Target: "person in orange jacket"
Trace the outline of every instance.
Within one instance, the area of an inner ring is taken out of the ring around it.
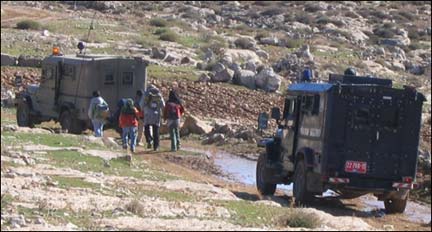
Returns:
[[[126,104],[122,107],[119,119],[119,124],[122,129],[122,137],[123,149],[127,150],[129,139],[130,141],[130,146],[131,152],[135,153],[136,141],[137,129],[138,125],[139,113],[134,104],[133,100],[129,98],[129,99],[126,100]]]

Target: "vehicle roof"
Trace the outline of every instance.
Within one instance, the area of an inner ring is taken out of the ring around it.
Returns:
[[[291,84],[288,88],[287,90],[290,91],[309,92],[325,92],[329,90],[334,85],[327,83],[298,83],[294,84]]]
[[[95,54],[89,55],[81,55],[78,54],[74,55],[64,55],[60,56],[52,55],[47,57],[46,60],[51,61],[69,60],[70,61],[98,61],[103,60],[122,59],[127,59],[128,57],[119,56],[111,55],[93,55]]]

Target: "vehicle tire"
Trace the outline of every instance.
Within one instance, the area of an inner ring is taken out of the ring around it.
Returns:
[[[388,199],[384,200],[384,204],[385,206],[386,212],[390,214],[397,213],[403,213],[406,207],[408,199],[408,197],[404,198],[406,199]]]
[[[265,172],[265,167],[267,159],[267,154],[265,153],[261,153],[259,157],[257,162],[256,175],[256,180],[257,188],[260,194],[263,195],[272,195],[275,193],[276,189],[276,184],[269,183],[265,182],[264,178]]]
[[[18,104],[16,116],[18,126],[23,127],[28,127],[33,128],[34,126],[34,122],[31,115],[30,114],[30,109],[29,105],[25,102],[21,102]]]
[[[304,160],[299,160],[296,165],[294,174],[293,195],[295,199],[295,202],[297,205],[304,204],[311,200],[312,196],[312,193],[308,192],[307,189],[307,182],[306,173],[307,175],[306,165]]]
[[[63,130],[64,130],[68,133],[77,134],[81,134],[83,130],[83,128],[82,124],[80,120],[74,118],[70,112],[71,111],[65,110],[67,111],[63,111],[60,116],[60,121],[59,119],[62,129]]]

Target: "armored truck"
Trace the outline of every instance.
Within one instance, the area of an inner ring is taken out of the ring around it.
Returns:
[[[102,96],[108,104],[111,110],[115,109],[118,101],[122,98],[133,98],[137,90],[146,90],[146,69],[148,62],[138,57],[134,58],[130,58],[114,56],[90,55],[64,55],[54,54],[42,60],[42,72],[40,84],[36,85],[29,85],[25,91],[20,93],[17,98],[17,122],[19,126],[33,127],[36,124],[46,121],[54,120],[60,122],[62,129],[66,130],[71,133],[78,134],[84,130],[92,127],[89,119],[87,113],[93,90],[99,90]]]
[[[289,85],[282,112],[277,106],[271,109],[271,118],[277,120],[278,128],[273,137],[261,140],[258,145],[266,148],[266,152],[260,155],[257,163],[256,176],[257,189],[263,195],[273,195],[277,184],[293,184],[293,194],[296,203],[306,203],[316,195],[320,195],[327,190],[333,190],[342,198],[348,199],[371,193],[384,202],[387,213],[402,213],[405,209],[409,192],[415,186],[422,107],[425,97],[412,87],[393,88],[391,80],[359,76],[331,74],[328,83],[298,83]]]

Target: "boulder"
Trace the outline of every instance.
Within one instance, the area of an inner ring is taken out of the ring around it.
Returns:
[[[42,58],[37,57],[33,57],[24,55],[20,55],[18,59],[18,64],[19,66],[32,67],[41,67],[42,62]]]
[[[263,44],[268,45],[278,46],[279,42],[279,39],[275,37],[263,37],[265,38],[260,38],[260,42]]]
[[[163,60],[164,62],[171,63],[175,63],[179,62],[179,57],[175,56],[177,55],[171,54],[167,54],[167,55]]]
[[[212,77],[212,82],[227,82],[231,81],[234,75],[234,71],[230,69],[224,69],[224,70],[220,72],[216,72],[213,78]]]
[[[1,53],[1,66],[15,66],[17,61],[17,58],[13,56],[3,53]]]
[[[212,71],[217,72],[215,73],[221,72],[226,69],[225,65],[220,62],[216,63],[216,64],[212,66]]]
[[[207,140],[206,141],[207,144],[219,143],[224,141],[225,139],[225,138],[224,134],[219,133],[215,133],[215,134],[209,136]]]
[[[234,42],[235,46],[242,49],[246,49],[253,50],[256,46],[256,41],[251,37],[243,37],[236,39]]]
[[[236,71],[234,77],[233,82],[236,84],[244,86],[250,89],[256,89],[255,78],[255,72],[248,70],[239,70],[241,71]]]
[[[257,65],[254,63],[256,62],[254,62],[250,60],[251,61],[247,61],[244,65],[244,69],[249,70],[255,73],[257,68]]]
[[[410,45],[411,42],[409,38],[405,38],[401,36],[396,36],[393,38],[388,38],[382,39],[378,42],[382,45],[395,46],[406,46]]]
[[[180,131],[181,135],[186,135],[191,133],[194,134],[207,134],[211,132],[212,131],[212,127],[208,125],[207,124],[196,117],[191,115],[187,115],[183,125]]]
[[[161,59],[165,59],[165,58],[167,55],[167,51],[164,49],[160,49],[156,47],[152,47],[152,56],[151,56],[152,58]]]
[[[191,59],[188,57],[183,57],[180,62],[182,64],[187,64],[191,62]]]
[[[257,87],[266,91],[271,92],[277,91],[279,89],[282,79],[280,76],[275,73],[274,72],[272,68],[265,68],[259,73],[255,76],[256,81],[255,83]]]
[[[265,59],[269,59],[269,55],[266,51],[262,50],[257,50],[255,53],[261,58]]]
[[[198,81],[201,82],[210,82],[211,80],[210,76],[205,73],[202,73],[199,78]]]

